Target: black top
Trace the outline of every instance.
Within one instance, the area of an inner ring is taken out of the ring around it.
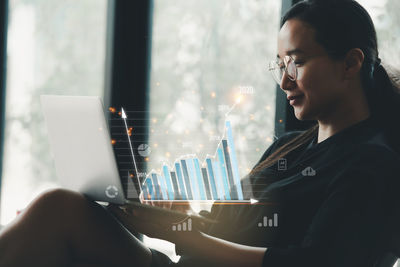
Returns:
[[[210,213],[202,212],[202,214],[221,221],[218,225],[209,227],[208,234],[242,244],[268,248],[264,256],[263,265],[267,267],[288,266],[341,266],[373,266],[373,264],[385,248],[384,231],[387,227],[387,218],[397,201],[397,207],[399,203],[395,198],[400,178],[400,157],[386,145],[382,133],[376,125],[374,119],[370,118],[349,127],[319,143],[315,139],[285,156],[287,165],[287,170],[278,170],[278,163],[263,170],[255,177],[247,177],[254,191],[254,197],[261,202],[251,205],[214,205]],[[259,163],[281,146],[302,132],[291,132],[282,136],[271,145],[260,159]],[[268,225],[271,218],[272,225]],[[181,260],[186,261],[184,255]]]

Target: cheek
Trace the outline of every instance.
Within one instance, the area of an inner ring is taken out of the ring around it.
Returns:
[[[337,87],[338,80],[334,73],[331,69],[325,67],[319,66],[321,67],[316,67],[302,70],[301,78],[298,82],[298,86],[301,91],[305,93],[310,104],[315,105],[325,105],[332,100],[336,98],[335,96],[338,92]]]

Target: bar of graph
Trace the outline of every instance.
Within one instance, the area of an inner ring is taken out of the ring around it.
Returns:
[[[173,165],[163,164],[160,173],[152,171],[147,175],[141,187],[143,194],[145,200],[193,200],[206,201],[210,200],[229,201],[238,201],[243,200],[243,192],[239,174],[237,158],[234,143],[232,130],[230,122],[226,120],[224,138],[221,139],[214,156],[209,156],[202,162],[194,155],[187,155],[176,159]]]

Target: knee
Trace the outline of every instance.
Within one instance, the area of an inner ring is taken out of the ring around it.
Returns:
[[[77,192],[65,189],[59,188],[55,189],[52,189],[44,192],[40,195],[39,195],[35,201],[36,202],[41,204],[48,205],[56,206],[60,208],[67,208],[71,206],[75,207],[83,204],[87,202],[86,198],[81,194]]]
[[[69,190],[59,188],[49,190],[42,193],[35,199],[31,203],[26,210],[25,215],[32,215],[35,217],[43,218],[48,218],[50,217],[54,219],[59,218],[63,218],[67,217],[72,214],[76,214],[87,204],[87,200],[82,194]]]

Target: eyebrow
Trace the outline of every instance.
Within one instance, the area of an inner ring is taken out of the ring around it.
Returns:
[[[287,51],[287,55],[300,54],[305,54],[305,52],[300,49],[295,49]],[[279,54],[277,54],[277,58],[280,58]]]

